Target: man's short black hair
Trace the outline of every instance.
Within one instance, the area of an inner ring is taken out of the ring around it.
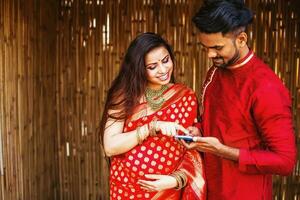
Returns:
[[[221,32],[223,35],[227,33],[235,31],[240,28],[245,27],[252,22],[253,14],[250,9],[247,8],[242,0],[207,0],[195,15],[192,20],[196,26],[201,32],[206,33],[216,33]]]

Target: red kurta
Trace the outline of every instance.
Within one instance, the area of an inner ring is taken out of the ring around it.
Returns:
[[[241,62],[242,66],[233,70],[212,67],[208,72],[203,91],[203,109],[202,120],[203,135],[215,137],[219,139],[223,144],[240,149],[239,161],[235,162],[207,153],[204,155],[206,173],[208,188],[208,200],[239,200],[272,199],[272,179],[271,174],[287,175],[292,172],[296,158],[296,150],[291,111],[291,103],[288,91],[284,86],[281,81],[270,68],[255,56],[252,51]]]

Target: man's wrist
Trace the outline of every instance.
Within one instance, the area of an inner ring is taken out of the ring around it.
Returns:
[[[237,161],[238,161],[239,157],[239,149],[237,148],[230,147],[223,144],[221,144],[218,151],[219,152],[218,154],[219,156],[230,160]]]

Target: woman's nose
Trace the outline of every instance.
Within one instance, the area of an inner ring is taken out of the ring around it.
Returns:
[[[162,63],[160,63],[159,66],[159,72],[161,73],[165,73],[167,71],[167,67]]]

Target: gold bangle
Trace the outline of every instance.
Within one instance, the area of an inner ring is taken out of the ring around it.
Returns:
[[[138,143],[138,144],[142,144],[143,140],[142,141],[140,129],[142,127],[137,127],[136,131],[136,135]]]
[[[177,183],[177,187],[174,188],[177,190],[179,190],[186,186],[187,182],[187,177],[185,173],[179,170],[177,171],[172,172],[174,173],[169,174],[176,179]]]
[[[174,189],[178,190],[182,188],[182,183],[181,179],[178,174],[174,173],[171,173],[173,174],[169,174],[176,179],[177,185]]]
[[[183,173],[182,171],[180,176],[183,181],[182,187],[185,187],[187,183],[187,179],[188,181],[187,176],[184,172]]]
[[[149,132],[150,136],[156,136],[157,134],[156,133],[157,119],[156,118],[150,122],[150,127]]]

